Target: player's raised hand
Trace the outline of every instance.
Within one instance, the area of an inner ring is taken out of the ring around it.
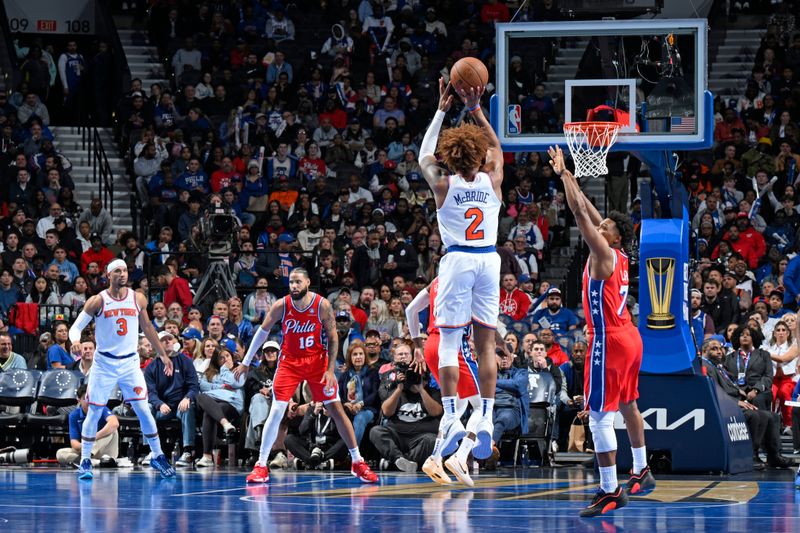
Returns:
[[[440,97],[439,102],[438,109],[445,112],[449,111],[450,107],[451,107],[453,98],[451,94],[449,94],[450,84],[445,85],[443,78],[440,78],[439,81]]]
[[[417,372],[421,374],[427,370],[427,366],[424,357],[423,351],[420,347],[415,347],[412,361],[411,366],[414,367]]]
[[[478,87],[460,87],[455,90],[464,103],[469,109],[473,109],[480,104],[480,100],[486,87],[480,86]]]
[[[249,367],[242,364],[239,364],[233,371],[234,377],[237,381],[239,380],[241,376],[247,376],[249,369]]]
[[[560,175],[566,168],[564,160],[563,152],[559,146],[554,147],[550,146],[548,150],[548,154],[550,158],[550,164],[556,174]]]
[[[159,357],[164,365],[164,374],[167,376],[172,376],[173,372],[173,365],[171,360],[168,356],[164,355]]]

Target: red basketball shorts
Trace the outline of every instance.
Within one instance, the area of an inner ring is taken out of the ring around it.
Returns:
[[[321,402],[338,401],[339,397],[338,384],[334,385],[333,391],[327,390],[331,394],[326,394],[325,385],[322,380],[328,365],[328,357],[322,358],[316,356],[304,358],[280,358],[273,382],[273,395],[275,400],[288,402],[298,387],[303,381],[307,381],[311,391],[313,401]]]
[[[459,352],[459,373],[457,393],[459,398],[465,399],[479,394],[479,389],[478,368],[477,363],[472,355],[468,345],[465,340],[465,346]],[[424,350],[424,355],[425,361],[436,381],[440,383],[439,376],[439,358],[438,353],[440,338],[439,333],[434,333],[429,335],[425,343]],[[463,354],[467,352],[466,356]]]
[[[585,365],[584,388],[587,408],[594,412],[617,411],[621,402],[629,402],[638,399],[638,379],[642,356],[642,340],[636,327],[627,327],[590,331],[588,337],[588,348]]]

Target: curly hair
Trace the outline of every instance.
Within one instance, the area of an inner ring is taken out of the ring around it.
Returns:
[[[473,124],[463,124],[458,127],[445,130],[441,135],[438,144],[438,150],[446,166],[452,171],[462,175],[470,175],[481,167],[489,145],[489,140],[481,127]]]
[[[731,344],[733,348],[738,350],[741,346],[740,341],[740,337],[745,330],[749,332],[752,342],[754,348],[759,348],[764,340],[764,337],[760,330],[744,325],[740,325],[731,336]]]
[[[617,211],[612,211],[608,214],[608,218],[613,220],[621,238],[621,242],[620,244],[623,249],[627,249],[632,241],[634,234],[633,224],[630,216]]]

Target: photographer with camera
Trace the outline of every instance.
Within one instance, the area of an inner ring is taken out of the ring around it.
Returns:
[[[379,389],[379,397],[381,401],[381,412],[386,421],[385,425],[377,425],[370,430],[370,438],[382,457],[380,466],[383,471],[393,466],[404,472],[415,472],[422,463],[433,451],[439,426],[439,419],[443,413],[440,391],[429,386],[429,378],[427,372],[420,372],[420,366],[412,363],[412,344],[408,341],[403,341],[393,349],[393,362],[389,370],[381,374],[381,383]]]

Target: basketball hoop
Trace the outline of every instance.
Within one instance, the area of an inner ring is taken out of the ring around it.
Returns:
[[[596,177],[607,174],[606,158],[610,148],[616,140],[619,129],[623,124],[613,122],[573,122],[564,124],[564,132],[571,155],[575,163],[575,170],[574,175],[578,177],[591,176]]]

